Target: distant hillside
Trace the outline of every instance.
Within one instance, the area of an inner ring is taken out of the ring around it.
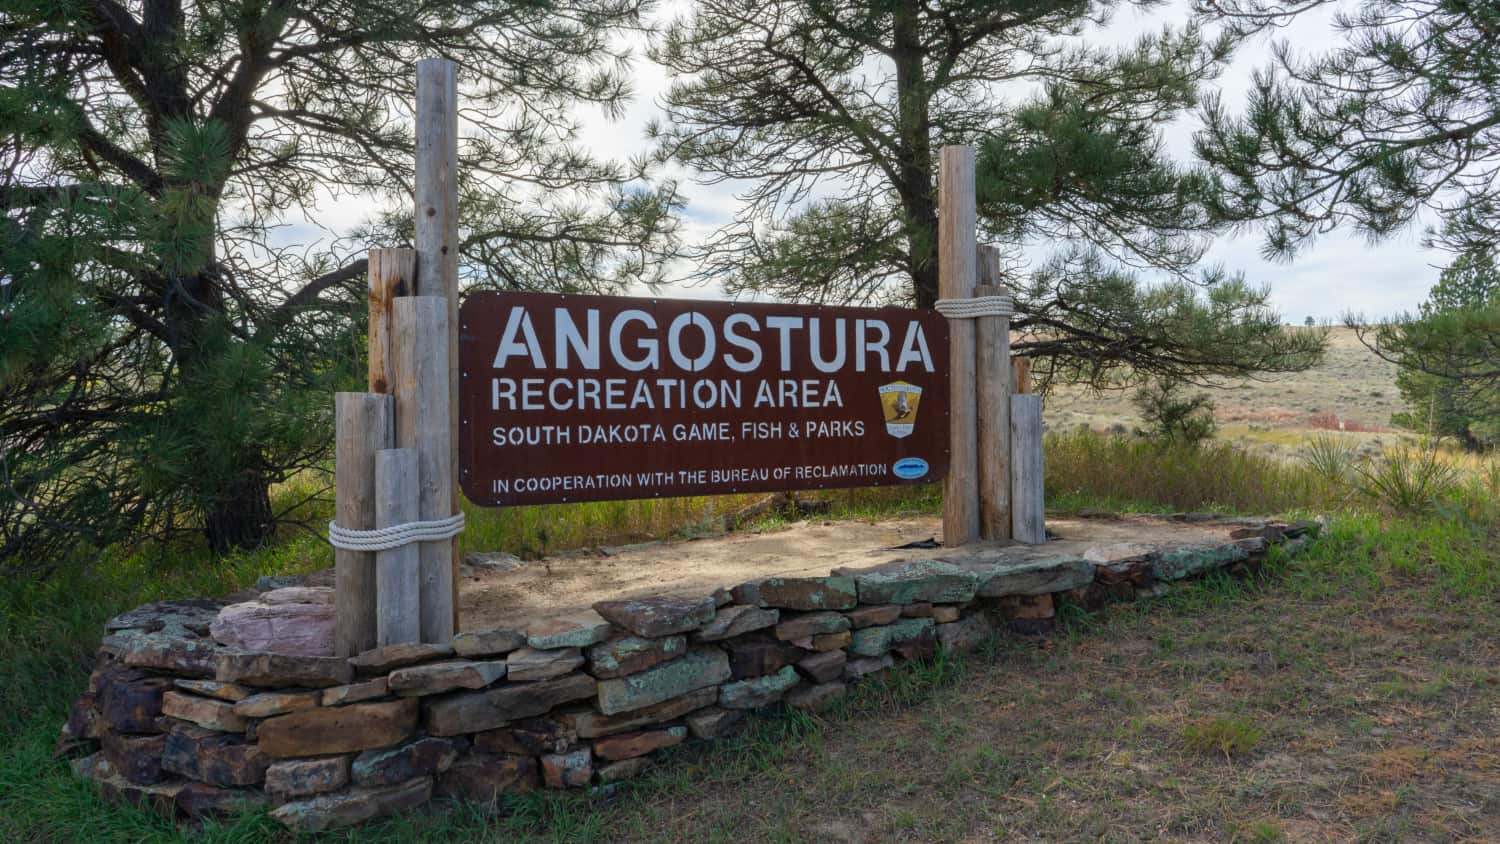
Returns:
[[[1352,329],[1332,328],[1329,355],[1321,366],[1303,373],[1244,383],[1230,383],[1207,390],[1216,404],[1216,418],[1228,429],[1243,427],[1257,429],[1337,429],[1341,422],[1346,430],[1391,430],[1390,415],[1407,409],[1395,385],[1396,367],[1376,357],[1360,343]],[[1096,397],[1076,389],[1059,389],[1047,399],[1046,414],[1050,429],[1059,430],[1083,424],[1103,430],[1118,424],[1131,429],[1140,423],[1128,391]]]

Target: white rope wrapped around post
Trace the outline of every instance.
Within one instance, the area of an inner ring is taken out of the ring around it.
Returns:
[[[376,551],[392,549],[415,543],[446,540],[456,536],[463,531],[465,524],[463,512],[444,519],[410,522],[383,528],[360,530],[342,528],[332,521],[328,524],[330,544],[337,548],[358,551]]]
[[[1008,318],[1014,314],[1011,297],[1004,295],[993,295],[959,299],[940,299],[935,302],[934,309],[948,319],[973,319],[995,316]]]

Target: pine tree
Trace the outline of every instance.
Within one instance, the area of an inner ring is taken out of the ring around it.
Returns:
[[[331,390],[359,384],[352,365],[362,341],[364,248],[410,244],[414,60],[442,55],[458,61],[464,120],[461,161],[462,273],[469,282],[520,288],[617,290],[626,280],[645,277],[672,248],[673,187],[642,188],[640,167],[593,160],[577,148],[574,108],[582,103],[615,112],[628,92],[617,34],[641,28],[644,0],[561,0],[544,4],[490,0],[302,2],[298,0],[233,0],[207,4],[168,0],[0,1],[0,375],[0,557],[43,566],[82,543],[96,546],[133,536],[201,530],[214,550],[259,544],[278,522],[269,487],[326,459],[331,441]],[[387,209],[349,239],[328,243],[299,238],[340,203],[372,195]]]
[[[1230,42],[1207,39],[1196,26],[1163,30],[1122,51],[1091,47],[1076,37],[1124,2],[972,0],[939,3],[808,0],[702,0],[656,44],[652,55],[677,76],[665,99],[666,119],[654,129],[663,155],[695,169],[709,184],[735,184],[744,203],[737,219],[703,245],[699,275],[729,288],[809,301],[933,303],[937,295],[935,149],[946,143],[978,145],[978,200],[983,239],[1006,246],[1014,259],[1026,245],[1057,243],[1055,255],[1029,276],[1015,265],[1006,274],[1018,305],[1016,352],[1036,358],[1038,379],[1086,380],[1096,386],[1121,386],[1155,376],[1191,379],[1300,369],[1318,357],[1325,341],[1317,333],[1286,333],[1262,289],[1196,265],[1217,225],[1209,215],[1211,178],[1173,163],[1163,151],[1160,127],[1193,105],[1199,84],[1217,74]],[[1142,267],[1166,279],[1159,285],[1142,283]]]

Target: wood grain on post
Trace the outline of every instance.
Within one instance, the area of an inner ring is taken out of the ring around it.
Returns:
[[[1010,504],[1010,435],[1009,431],[1011,384],[1009,317],[987,316],[976,319],[978,476],[981,539],[993,541],[1011,539],[1012,519]],[[1006,295],[1006,290],[999,280],[999,251],[994,247],[981,244],[978,248],[977,297]]]
[[[1011,443],[1012,447],[1011,470],[1012,486],[1013,536],[1016,541],[1028,544],[1045,544],[1045,540],[1042,400],[1040,396],[1031,394],[1016,394],[1011,399]]]
[[[335,394],[335,472],[336,496],[335,523],[346,529],[372,529],[375,525],[375,456],[378,451],[391,447],[393,439],[393,404],[390,396],[372,393],[339,392]],[[335,649],[338,656],[352,656],[375,646],[377,634],[376,615],[377,589],[373,553],[335,548]]]
[[[1029,357],[1017,357],[1012,361],[1014,394],[1028,394],[1032,392],[1031,361]]]
[[[449,378],[450,453],[448,479],[455,484],[459,476],[458,439],[459,410],[458,327],[459,286],[458,281],[458,186],[456,64],[449,59],[429,58],[417,62],[415,174],[415,233],[417,254],[417,295],[446,298],[448,309],[447,353]],[[453,626],[457,628],[459,540],[456,536],[450,542],[453,568],[449,580],[452,585]],[[451,515],[459,513],[459,495],[456,489],[451,492]]]
[[[377,646],[421,642],[419,548],[416,543],[375,552],[377,595]],[[376,527],[382,529],[419,520],[419,457],[415,449],[394,448],[378,451],[375,460],[376,506]]]
[[[444,519],[452,514],[454,489],[450,458],[452,439],[448,395],[448,365],[446,345],[440,339],[448,335],[448,310],[443,298],[419,296],[395,299],[392,312],[393,388],[396,405],[396,446],[418,451],[418,507],[420,520]],[[450,540],[419,543],[421,642],[446,644],[455,632],[453,546]]]
[[[369,289],[368,312],[368,385],[371,393],[390,393],[390,311],[392,302],[396,297],[410,295],[414,286],[416,253],[410,248],[376,248],[368,251],[368,277]]]
[[[944,546],[955,547],[975,541],[980,536],[976,381],[975,332],[974,319],[949,320],[950,338],[949,384],[950,400],[950,463],[944,486]],[[976,284],[976,239],[975,154],[973,146],[943,146],[940,152],[939,197],[939,298],[944,299],[965,299],[973,297]]]

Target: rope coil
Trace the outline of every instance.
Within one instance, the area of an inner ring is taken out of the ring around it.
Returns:
[[[960,299],[939,299],[934,305],[934,309],[949,319],[973,319],[983,317],[1011,317],[1014,312],[1011,298],[1007,295],[994,295]]]
[[[342,528],[332,521],[328,524],[330,544],[339,549],[355,551],[378,551],[395,549],[412,543],[447,540],[463,531],[465,524],[463,512],[447,518],[434,520],[412,522],[381,528],[362,530]]]

